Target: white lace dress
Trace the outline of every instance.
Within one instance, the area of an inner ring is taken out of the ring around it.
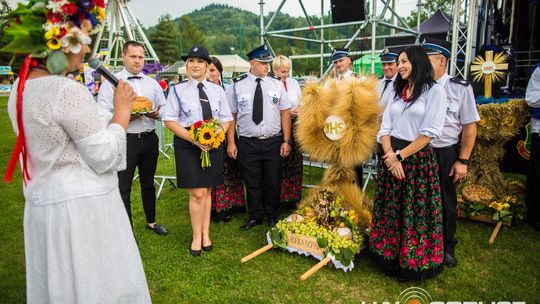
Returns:
[[[81,84],[64,77],[49,76],[27,81],[23,96],[23,118],[28,155],[30,181],[24,188],[25,203],[24,222],[27,292],[27,303],[151,303],[142,263],[128,218],[118,190],[117,171],[125,168],[126,136],[121,126],[108,123],[98,112],[98,107],[88,90]],[[17,133],[16,112],[16,90],[13,90],[8,102],[8,111],[14,128]],[[13,86],[17,89],[18,80]]]

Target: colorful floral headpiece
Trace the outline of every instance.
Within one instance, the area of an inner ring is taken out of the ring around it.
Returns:
[[[0,51],[18,54],[29,54],[34,58],[47,58],[47,69],[54,74],[60,74],[67,66],[67,59],[65,54],[71,52],[76,54],[80,52],[83,44],[90,44],[91,40],[89,36],[99,31],[106,18],[105,7],[105,0],[31,0],[26,4],[19,3],[16,9],[7,14],[8,25],[4,32],[6,45]]]

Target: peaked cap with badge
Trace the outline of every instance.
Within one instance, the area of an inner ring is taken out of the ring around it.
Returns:
[[[265,63],[267,62],[271,62],[274,58],[268,49],[267,45],[264,44],[257,47],[248,53],[247,54],[248,60],[253,60]]]
[[[181,56],[181,59],[185,61],[190,58],[200,58],[204,60],[209,64],[211,64],[212,63],[208,50],[204,47],[200,45],[194,45],[191,49],[187,55]]]

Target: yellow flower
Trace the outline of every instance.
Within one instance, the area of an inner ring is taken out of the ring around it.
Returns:
[[[225,133],[222,131],[218,134],[217,139],[217,141],[220,143],[224,141],[225,137]]]
[[[199,143],[203,144],[204,145],[212,145],[215,139],[215,133],[213,129],[208,127],[204,127],[199,133],[198,139]]]
[[[98,19],[100,19],[100,21],[104,21],[106,17],[106,10],[100,7],[98,7]]]
[[[56,50],[60,48],[61,46],[61,44],[59,40],[55,38],[51,39],[52,40],[47,41],[47,47],[51,49],[52,50]]]
[[[483,126],[485,126],[487,123],[487,119],[485,118],[481,118],[481,119],[478,123],[478,125]]]
[[[190,137],[193,141],[195,138],[194,128],[190,128],[189,133],[190,133]]]
[[[60,34],[60,29],[57,27],[53,27],[45,33],[45,38],[46,40],[50,40],[56,37]]]

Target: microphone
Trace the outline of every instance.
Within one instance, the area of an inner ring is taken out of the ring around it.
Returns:
[[[105,67],[103,65],[101,61],[97,58],[91,58],[88,63],[90,67],[94,69],[101,75],[105,78],[115,87],[117,87],[118,83],[118,79]]]

